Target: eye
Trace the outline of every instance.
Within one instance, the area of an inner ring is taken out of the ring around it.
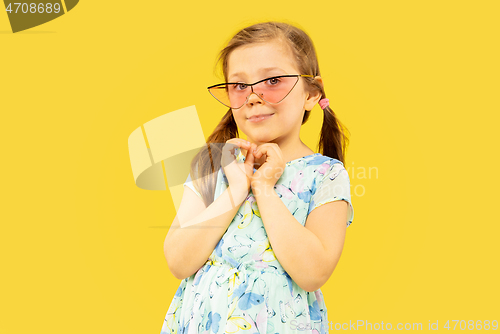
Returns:
[[[274,86],[280,83],[282,81],[278,78],[270,78],[272,79],[268,79],[267,81],[270,85]]]
[[[245,90],[247,87],[247,85],[243,83],[239,83],[235,84],[231,87],[235,90]]]

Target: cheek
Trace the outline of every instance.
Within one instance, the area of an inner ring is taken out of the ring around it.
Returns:
[[[287,108],[283,108],[285,109],[279,111],[278,116],[280,124],[282,124],[288,126],[288,127],[297,123],[297,122],[301,123],[303,118],[303,115],[305,111],[302,111],[299,106],[299,108],[297,108],[297,104],[290,104]]]
[[[234,119],[237,127],[239,128],[237,129],[245,129],[247,124],[247,121],[245,116],[240,114],[233,114]]]

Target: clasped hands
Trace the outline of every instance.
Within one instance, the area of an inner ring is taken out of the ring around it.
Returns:
[[[243,187],[247,192],[249,190],[273,188],[277,181],[283,173],[286,165],[283,156],[282,151],[276,143],[265,143],[258,146],[243,139],[237,138],[233,138],[227,141],[222,150],[221,164],[231,189]],[[244,163],[238,163],[234,155],[236,147],[242,148],[247,151]],[[254,174],[254,167],[260,165],[255,161],[264,157],[264,163],[261,164]]]

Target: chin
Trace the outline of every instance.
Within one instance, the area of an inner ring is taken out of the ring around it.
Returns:
[[[274,136],[264,135],[255,135],[253,136],[248,136],[246,137],[251,138],[252,142],[257,143],[257,142],[262,143],[268,143],[274,141],[276,138]]]

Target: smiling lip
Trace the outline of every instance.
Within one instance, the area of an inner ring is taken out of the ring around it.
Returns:
[[[248,121],[253,122],[260,122],[264,120],[269,119],[274,113],[273,114],[269,114],[256,116],[251,116],[253,117],[248,118]]]

